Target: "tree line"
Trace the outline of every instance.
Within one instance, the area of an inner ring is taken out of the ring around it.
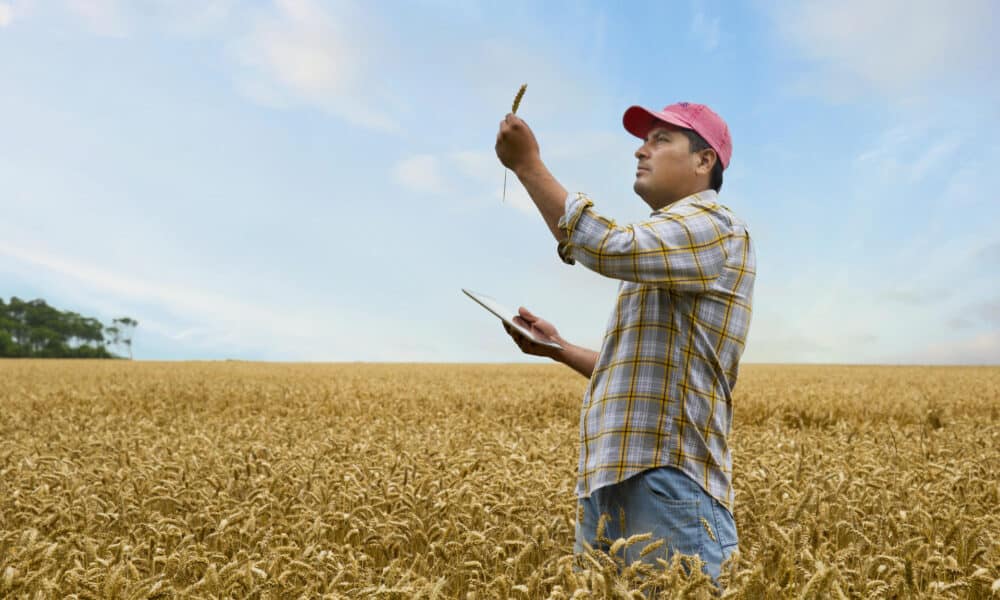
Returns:
[[[25,301],[13,296],[8,303],[0,296],[0,357],[67,358],[119,358],[108,349],[118,350],[124,348],[132,359],[132,335],[139,322],[129,317],[113,318],[111,325],[106,326],[96,318],[86,317],[71,311],[62,311],[49,305],[42,299]]]

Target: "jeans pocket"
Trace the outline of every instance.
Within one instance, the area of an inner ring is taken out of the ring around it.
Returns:
[[[738,533],[735,521],[731,513],[726,509],[717,501],[713,499],[712,504],[712,509],[719,543],[722,547],[724,552],[735,550],[738,544]]]
[[[653,533],[654,539],[665,539],[667,558],[676,552],[689,555],[701,553],[706,537],[702,522],[700,491],[696,484],[679,471],[667,468],[660,468],[647,471],[641,475],[647,498],[642,511],[645,530]],[[695,486],[693,490],[688,486]]]
[[[641,474],[642,482],[649,494],[666,502],[679,503],[696,503],[701,500],[702,492],[700,486],[679,470],[669,467],[660,467],[646,470]]]

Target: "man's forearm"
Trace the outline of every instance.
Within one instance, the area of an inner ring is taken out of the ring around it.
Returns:
[[[558,226],[558,222],[564,213],[567,191],[554,177],[544,164],[538,160],[518,169],[515,172],[541,213],[548,227],[558,242],[562,241],[567,237]]]
[[[561,339],[559,341],[564,349],[558,356],[554,357],[557,361],[562,362],[588,379],[591,377],[599,355],[597,352],[581,347],[570,344]]]

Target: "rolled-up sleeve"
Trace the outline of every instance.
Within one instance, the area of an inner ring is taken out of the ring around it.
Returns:
[[[582,193],[567,199],[565,212],[558,222],[558,227],[566,234],[566,239],[559,243],[557,250],[564,263],[573,264],[577,261],[592,270],[610,278],[665,286],[684,291],[705,291],[720,276],[727,260],[726,242],[731,233],[724,223],[717,221],[710,209],[691,203],[678,210],[659,213],[649,220],[621,227],[615,222],[597,214],[592,208],[593,202]]]

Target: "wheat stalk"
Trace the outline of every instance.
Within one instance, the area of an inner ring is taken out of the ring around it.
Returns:
[[[512,114],[516,114],[517,110],[519,106],[523,96],[526,90],[527,85],[526,83],[521,85],[513,101],[512,106]],[[504,172],[503,193],[502,202],[505,202],[505,198],[507,174],[506,168]]]

